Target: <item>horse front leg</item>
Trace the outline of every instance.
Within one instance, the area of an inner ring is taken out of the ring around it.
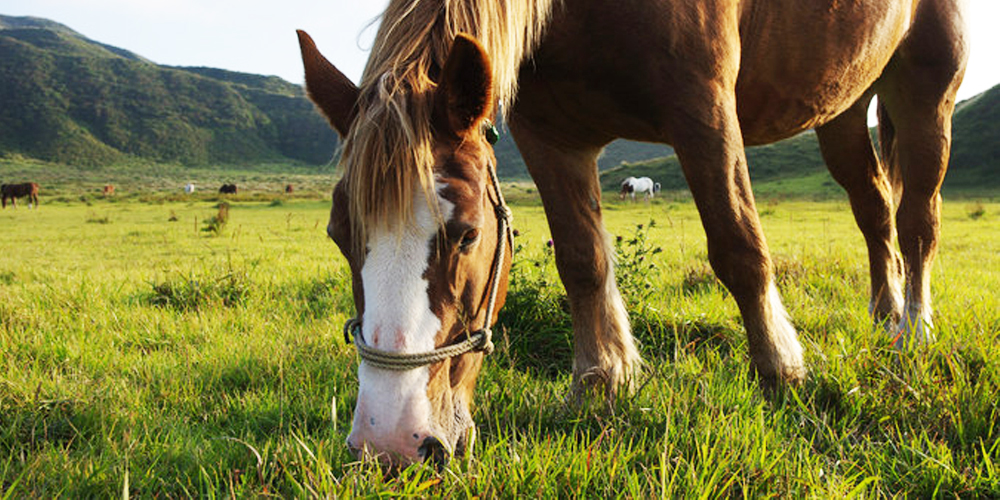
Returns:
[[[598,180],[596,160],[601,148],[593,147],[570,151],[552,146],[540,138],[549,135],[533,133],[513,118],[510,126],[522,155],[540,193],[554,243],[557,268],[570,302],[574,334],[574,354],[572,396],[578,398],[591,389],[602,390],[609,399],[621,388],[631,390],[641,363],[641,359],[630,330],[627,312],[616,284],[614,272],[614,249],[601,217],[601,190]]]
[[[698,209],[707,237],[709,260],[716,275],[733,295],[740,310],[746,331],[753,367],[766,386],[782,381],[796,383],[802,380],[806,373],[801,346],[779,296],[775,283],[771,260],[756,209],[751,189],[741,134],[735,111],[735,99],[730,96],[716,94],[702,101],[721,103],[709,113],[696,109],[683,115],[694,118],[678,127],[674,145]]]

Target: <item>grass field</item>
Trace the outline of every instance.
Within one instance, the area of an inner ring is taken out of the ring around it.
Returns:
[[[610,231],[622,237],[620,279],[647,366],[638,391],[607,406],[596,402],[579,407],[564,404],[570,379],[571,341],[563,293],[556,277],[542,211],[528,188],[511,192],[519,245],[497,351],[488,360],[478,386],[474,414],[480,430],[474,456],[439,470],[414,465],[397,477],[387,477],[373,465],[356,463],[345,447],[356,391],[356,356],[342,340],[341,325],[353,312],[347,266],[324,232],[330,202],[318,199],[244,196],[231,201],[228,223],[211,232],[206,221],[218,214],[216,195],[128,197],[112,201],[67,195],[36,210],[0,211],[0,498],[150,496],[231,496],[666,497],[1000,496],[1000,231],[1000,203],[945,200],[942,243],[933,278],[938,343],[910,352],[897,353],[867,319],[867,260],[846,202],[761,201],[759,207],[776,264],[779,286],[807,352],[810,376],[802,386],[765,397],[750,376],[747,348],[736,306],[708,269],[703,232],[692,204],[682,197],[632,205],[609,200],[604,211]]]

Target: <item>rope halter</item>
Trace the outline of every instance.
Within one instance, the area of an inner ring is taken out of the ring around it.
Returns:
[[[487,355],[494,351],[490,323],[492,319],[499,287],[501,268],[503,264],[503,253],[508,243],[513,245],[511,222],[513,214],[506,204],[501,191],[499,181],[494,168],[488,168],[491,181],[497,196],[494,206],[498,224],[498,237],[490,277],[491,285],[487,301],[486,314],[483,328],[473,332],[468,332],[465,338],[455,343],[426,352],[418,353],[399,353],[378,349],[367,344],[361,334],[361,319],[352,317],[344,325],[344,342],[350,344],[352,336],[358,353],[362,360],[377,368],[396,371],[405,371],[437,363],[470,352],[483,352]]]

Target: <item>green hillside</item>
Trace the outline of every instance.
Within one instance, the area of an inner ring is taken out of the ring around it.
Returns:
[[[624,163],[638,162],[661,157],[672,153],[672,148],[663,144],[654,144],[623,140],[616,140],[605,148],[598,160],[598,170],[603,171],[619,166]],[[530,176],[513,139],[505,129],[494,148],[498,164],[498,174],[505,180],[517,179],[528,180]]]
[[[0,154],[25,156],[58,163],[97,166],[133,157],[191,165],[256,163],[293,160],[318,165],[329,161],[336,145],[336,137],[310,103],[299,86],[274,78],[202,68],[175,68],[159,66],[125,50],[94,42],[57,23],[39,19],[0,16]]]
[[[945,180],[945,187],[975,190],[988,190],[1000,188],[1000,85],[963,102],[958,105],[953,120],[953,139],[949,172]]]
[[[962,192],[970,194],[987,194],[1000,189],[1000,86],[958,104],[953,119],[953,142],[949,168],[943,187],[945,192]],[[774,144],[747,148],[747,157],[751,178],[758,193],[793,195],[798,194],[823,196],[842,192],[826,171],[815,135],[810,131]],[[617,190],[622,180],[629,176],[648,176],[661,183],[664,190],[681,190],[687,188],[677,157],[671,155],[638,162],[629,162],[601,172],[601,185],[604,190]]]
[[[809,177],[825,172],[825,168],[814,133],[808,132],[774,144],[747,148],[747,157],[752,181],[756,184],[777,181],[789,181],[793,179]],[[663,190],[677,190],[688,189],[677,157],[672,154],[668,156],[635,163],[626,163],[601,173],[601,185],[604,190],[617,190],[622,180],[628,176],[649,177],[661,183]],[[831,179],[829,185],[819,184],[824,189],[834,186]]]

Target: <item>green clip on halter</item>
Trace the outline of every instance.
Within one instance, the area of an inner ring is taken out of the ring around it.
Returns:
[[[495,168],[489,168],[490,178],[497,196],[497,202],[494,206],[498,224],[498,241],[494,256],[494,263],[490,277],[492,284],[488,298],[484,327],[467,335],[465,339],[453,344],[426,352],[409,354],[381,350],[368,345],[360,334],[361,322],[360,318],[351,318],[345,323],[344,330],[345,343],[350,344],[352,336],[361,359],[377,368],[396,371],[406,371],[435,363],[470,352],[483,352],[488,355],[494,351],[490,322],[493,315],[503,261],[503,252],[508,243],[513,244],[511,224],[512,214],[503,197]],[[483,126],[484,137],[493,145],[499,137],[497,130],[491,121],[485,120]]]
[[[499,134],[498,130],[495,125],[488,119],[484,121],[482,129],[483,129],[483,134],[487,140],[491,145],[495,145],[499,139]]]

